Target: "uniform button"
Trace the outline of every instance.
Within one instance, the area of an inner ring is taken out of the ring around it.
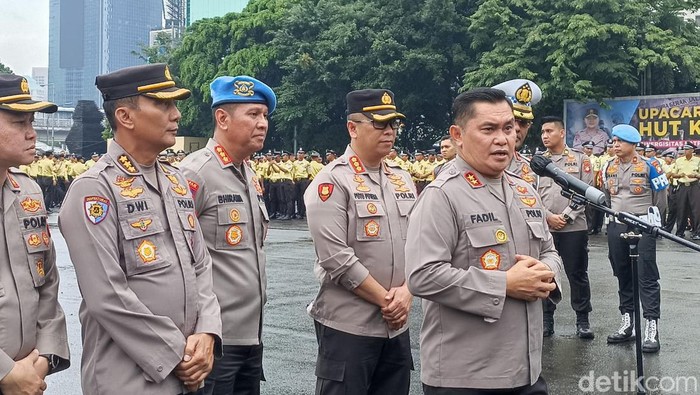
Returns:
[[[451,176],[452,175],[456,174],[456,170],[455,169],[451,169],[450,172]]]
[[[205,156],[209,157],[210,155],[210,153],[209,152],[205,152]]]
[[[498,298],[494,298],[493,300],[493,304],[495,305],[499,305],[500,304],[500,300]]]
[[[157,369],[158,372],[162,372],[163,371],[163,367],[162,366],[158,366]]]

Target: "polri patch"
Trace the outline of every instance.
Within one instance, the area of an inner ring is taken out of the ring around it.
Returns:
[[[108,215],[111,204],[109,199],[105,198],[101,196],[88,196],[84,198],[84,209],[88,220],[94,224],[98,224],[104,220]]]

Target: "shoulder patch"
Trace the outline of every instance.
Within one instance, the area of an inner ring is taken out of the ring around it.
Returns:
[[[84,207],[86,215],[89,221],[94,224],[98,224],[104,220],[107,216],[109,212],[111,205],[110,200],[106,198],[101,196],[86,196],[84,199]]]
[[[334,189],[334,184],[330,183],[322,183],[318,185],[318,194],[320,199],[324,202],[328,200],[332,194]]]

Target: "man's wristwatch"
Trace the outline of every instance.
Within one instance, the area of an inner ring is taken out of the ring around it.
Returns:
[[[53,354],[43,354],[39,356],[46,358],[47,359],[49,368],[48,373],[49,374],[55,370],[58,366],[60,362],[60,358],[57,356]]]
[[[562,214],[563,217],[568,224],[571,224],[573,221],[573,219],[566,214]]]

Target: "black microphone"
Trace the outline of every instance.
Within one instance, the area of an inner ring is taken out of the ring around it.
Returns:
[[[575,192],[583,196],[589,201],[596,204],[601,205],[605,205],[605,196],[603,192],[592,186],[566,173],[559,168],[549,159],[541,155],[534,155],[530,162],[530,166],[535,173],[541,176],[552,178],[563,190]]]

